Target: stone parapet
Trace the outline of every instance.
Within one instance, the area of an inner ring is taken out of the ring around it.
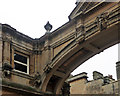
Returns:
[[[85,72],[78,74],[74,76],[73,77],[68,79],[67,81],[70,82],[80,79],[84,79],[83,78],[87,79],[88,77],[87,78],[87,73]]]

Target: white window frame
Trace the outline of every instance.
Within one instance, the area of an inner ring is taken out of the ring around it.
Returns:
[[[13,69],[17,72],[24,73],[25,74],[29,74],[29,56],[23,54],[18,52],[13,53],[16,54],[23,56],[27,58],[27,64],[25,63],[20,62],[16,60],[13,61],[17,63],[19,63],[17,64],[23,65],[27,67],[27,73],[19,70]],[[15,64],[14,65],[15,67]]]

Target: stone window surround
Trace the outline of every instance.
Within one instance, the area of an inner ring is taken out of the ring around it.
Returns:
[[[14,53],[15,55],[15,53],[21,55],[25,57],[27,57],[27,65],[24,64],[18,61],[14,60],[14,62],[16,62],[22,65],[27,66],[27,73],[14,69],[14,71],[21,73],[28,74],[29,74],[29,61],[30,59],[28,54],[25,54],[21,52],[19,52],[15,50],[14,51],[13,55]],[[14,66],[15,66],[15,65],[14,64]]]

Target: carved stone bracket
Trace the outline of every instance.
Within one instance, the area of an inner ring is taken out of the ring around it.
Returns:
[[[85,26],[83,24],[78,28],[76,30],[78,35],[76,37],[76,44],[80,44],[80,43],[84,42],[86,33]]]
[[[51,64],[49,62],[49,65],[48,63],[44,69],[45,72],[48,73],[49,73],[52,68]]]
[[[96,18],[96,22],[99,29],[101,31],[107,28],[107,25],[109,14],[110,13],[106,12],[101,14]]]
[[[76,32],[78,33],[82,33],[80,34],[85,35],[86,31],[85,30],[85,26],[82,24],[80,27],[76,28]],[[78,36],[79,36],[79,35],[78,34]]]
[[[11,72],[13,69],[11,65],[7,63],[4,63],[2,67],[2,69],[3,75],[2,73],[3,78],[10,78],[11,76]]]
[[[82,34],[83,35],[85,35],[85,26],[83,25],[80,26]]]
[[[35,75],[34,73],[34,78],[33,79],[29,81],[30,85],[31,85],[38,88],[41,84],[42,83],[41,78],[41,76],[39,72],[38,71]]]

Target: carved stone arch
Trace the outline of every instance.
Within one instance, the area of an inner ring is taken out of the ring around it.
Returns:
[[[50,81],[51,80],[55,79],[56,77],[56,83],[52,83],[55,84],[54,89],[53,88],[52,92],[58,94],[64,82],[71,72],[80,65],[87,60],[95,55],[112,46],[120,42],[120,40],[117,38],[119,34],[118,33],[118,26],[115,25],[110,28],[105,30],[104,32],[100,32],[95,35],[91,36],[93,38],[89,38],[85,40],[82,44],[76,44],[75,40],[72,41],[74,42],[71,42],[67,48],[63,50],[63,52],[56,57],[58,59],[55,59],[51,62],[52,68],[49,73],[47,73],[44,77],[44,79],[41,87],[42,91],[46,92],[48,87],[49,87]],[[61,73],[61,74],[55,74],[59,72],[60,72],[61,72]],[[108,35],[108,34],[112,36],[110,38]],[[65,73],[66,74],[63,74],[62,73]],[[64,76],[60,76],[62,74],[62,75]],[[59,77],[61,78],[58,78]]]

